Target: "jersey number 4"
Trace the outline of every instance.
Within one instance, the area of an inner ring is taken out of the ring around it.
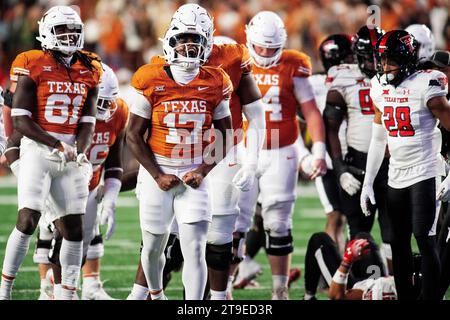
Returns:
[[[390,136],[395,137],[405,137],[414,136],[415,131],[411,124],[410,112],[410,108],[408,106],[400,107],[395,107],[395,115],[394,112],[394,108],[391,106],[386,106],[384,109],[384,115],[383,113],[384,123],[386,128]]]
[[[262,99],[263,102],[265,107],[265,111],[270,113],[269,117],[270,121],[281,121],[282,119],[282,107],[279,101],[280,90],[280,86],[271,86]]]

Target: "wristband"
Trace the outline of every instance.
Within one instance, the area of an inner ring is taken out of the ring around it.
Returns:
[[[311,152],[313,155],[315,159],[325,159],[326,155],[326,146],[324,142],[320,141],[317,141],[313,143],[313,144]]]
[[[345,285],[347,284],[348,277],[348,273],[344,273],[338,270],[337,270],[332,279],[333,281],[334,282],[338,284]]]

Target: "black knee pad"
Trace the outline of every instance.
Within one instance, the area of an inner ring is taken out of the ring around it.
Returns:
[[[95,236],[90,243],[91,246],[98,245],[96,244],[101,244],[103,243],[103,239],[102,234],[98,234],[100,235]]]
[[[59,259],[62,242],[63,238],[56,228],[55,228],[54,232],[54,236],[52,240],[51,241],[51,247],[49,253],[49,261],[54,264],[60,266],[60,259]]]
[[[287,231],[290,233],[286,236],[280,237],[272,237],[269,230],[266,230],[266,250],[267,254],[275,256],[284,256],[289,254],[293,252],[293,238],[291,232],[291,230]]]
[[[166,262],[165,266],[164,271],[165,272],[179,271],[183,265],[184,259],[181,250],[180,242],[177,236],[172,233],[169,237],[167,245],[164,253],[166,257]]]
[[[220,271],[224,271],[228,269],[231,263],[233,254],[232,253],[232,242],[226,244],[220,245],[207,244],[206,251],[206,260],[208,267]]]

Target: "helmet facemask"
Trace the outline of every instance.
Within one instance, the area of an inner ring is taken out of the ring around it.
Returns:
[[[205,55],[207,40],[203,35],[192,33],[182,33],[172,36],[169,40],[169,45],[173,50],[174,54],[172,63],[178,65],[184,69],[189,70],[195,69],[199,67],[205,62]]]
[[[105,121],[109,120],[117,109],[117,104],[114,98],[106,98],[99,97],[97,100],[97,112],[96,117],[98,120]]]
[[[83,48],[84,42],[84,26],[77,12],[71,8],[66,6],[56,6],[49,9],[38,23],[39,25],[39,35],[36,39],[41,42],[41,45],[44,50],[50,50],[59,52],[66,56],[70,56]]]

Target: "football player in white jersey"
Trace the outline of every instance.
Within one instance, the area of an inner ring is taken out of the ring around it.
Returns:
[[[388,215],[392,223],[392,246],[394,276],[399,299],[415,299],[412,295],[412,280],[413,260],[411,246],[411,235],[414,234],[422,259],[422,287],[421,298],[427,300],[440,299],[439,287],[440,265],[435,239],[438,201],[436,199],[441,176],[445,175],[445,168],[440,154],[441,142],[441,135],[437,125],[438,120],[445,129],[450,130],[450,105],[447,100],[448,80],[444,73],[434,70],[416,70],[416,57],[417,43],[413,36],[402,30],[394,30],[385,34],[377,43],[376,50],[380,60],[380,77],[372,78],[370,94],[373,101],[375,113],[364,181],[361,193],[361,208],[365,214],[370,214],[369,203],[376,204],[373,184],[384,157],[387,144],[390,154],[387,200]],[[448,196],[448,188],[440,197]]]
[[[327,145],[333,164],[333,168],[340,187],[340,194],[342,209],[347,218],[349,229],[350,239],[354,238],[358,232],[370,232],[374,222],[374,215],[367,217],[362,213],[359,203],[361,184],[363,180],[363,173],[365,169],[368,149],[371,137],[371,130],[374,114],[370,92],[370,80],[376,73],[376,68],[374,48],[378,39],[385,33],[377,27],[370,29],[364,25],[353,38],[355,52],[358,62],[353,64],[343,64],[332,67],[329,71],[330,86],[327,96],[326,106],[323,115],[325,121],[327,134]],[[386,203],[385,198],[387,183],[388,158],[386,157],[383,162],[382,168],[378,174],[375,185],[376,185],[377,207],[372,207],[372,211],[378,209],[384,249],[389,261],[391,257],[389,245],[390,239],[390,229],[386,211]],[[345,159],[341,150],[339,136],[339,129],[343,118],[347,118],[347,126],[346,139],[348,147]]]
[[[417,55],[418,63],[423,64],[428,61],[429,61],[431,57],[435,51],[435,41],[434,36],[432,32],[426,25],[422,24],[413,24],[409,26],[404,30],[409,33],[415,38],[418,43]]]
[[[307,249],[305,256],[305,293],[304,300],[316,300],[315,296],[321,277],[326,284],[328,296],[334,300],[389,300],[396,299],[395,285],[392,277],[385,277],[382,271],[384,267],[379,248],[370,234],[363,232],[357,234],[354,239],[347,244],[343,258],[339,252],[336,245],[332,239],[324,232],[313,233],[308,242]],[[362,267],[369,264],[371,266],[369,274]]]
[[[442,216],[438,240],[439,248],[439,253],[441,261],[441,267],[442,271],[440,280],[441,288],[441,296],[443,296],[447,290],[450,284],[450,214],[449,197],[441,197],[442,202],[442,211],[441,209]],[[430,57],[430,62],[433,66],[433,68],[442,72],[449,78],[450,76],[450,52],[438,50]],[[450,189],[450,178],[448,174],[448,164],[450,152],[450,132],[442,128],[441,129],[443,144],[441,153],[447,161],[447,177],[440,187],[438,194],[442,193],[444,196],[446,189]],[[450,100],[450,93],[448,93],[446,98]]]

